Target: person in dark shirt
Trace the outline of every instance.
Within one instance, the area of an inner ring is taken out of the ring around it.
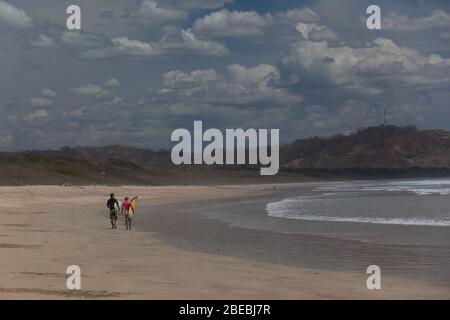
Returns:
[[[109,208],[110,212],[110,217],[112,228],[112,229],[116,229],[117,227],[116,223],[117,221],[118,208],[120,208],[119,203],[115,197],[113,192],[112,194],[111,192],[110,197],[107,202],[107,207]]]

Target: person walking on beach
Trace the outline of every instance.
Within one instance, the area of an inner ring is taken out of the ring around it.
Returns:
[[[129,197],[125,197],[125,198],[122,204],[122,209],[121,211],[123,215],[124,213],[125,219],[126,229],[129,230],[131,230],[131,215],[130,217],[131,202],[129,199]]]
[[[110,197],[107,202],[107,207],[109,208],[110,212],[110,217],[112,228],[112,229],[116,229],[117,227],[116,223],[117,221],[117,217],[119,205],[119,203],[115,197],[113,192],[112,194],[111,192]]]

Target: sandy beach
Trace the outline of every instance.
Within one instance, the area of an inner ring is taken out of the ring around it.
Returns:
[[[3,201],[0,205],[0,299],[66,299],[70,298],[101,299],[344,299],[413,299],[425,298],[450,299],[449,283],[432,283],[419,278],[384,275],[381,290],[368,290],[366,286],[367,275],[364,270],[342,270],[331,265],[318,268],[289,263],[275,259],[255,259],[253,255],[236,255],[223,250],[193,250],[189,245],[182,245],[182,238],[171,241],[170,231],[160,235],[158,228],[196,230],[200,233],[216,232],[218,220],[198,215],[190,220],[180,212],[194,203],[268,196],[272,193],[273,186],[256,186],[196,187],[115,187],[96,186],[74,187],[40,186],[18,187],[0,187]],[[105,203],[110,192],[114,192],[119,197],[126,195],[139,195],[139,209],[135,229],[127,231],[120,216],[117,230],[110,230],[109,218]],[[82,273],[82,290],[70,291],[66,289],[66,268],[70,265],[79,265]],[[248,229],[220,222],[235,230],[232,234],[235,241],[257,242],[261,240],[252,236]],[[316,248],[322,248],[324,243],[321,239],[312,237],[308,241],[298,242],[298,246],[313,252]],[[220,247],[227,238],[215,238]],[[356,253],[360,252],[356,240],[353,244]],[[145,221],[147,227],[139,226],[138,221]],[[148,227],[154,221],[154,230]],[[326,255],[331,251],[317,252]]]

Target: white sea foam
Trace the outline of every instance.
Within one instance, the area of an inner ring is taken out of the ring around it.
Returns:
[[[432,226],[438,226],[445,227],[450,226],[450,221],[430,219],[415,219],[393,218],[373,218],[355,217],[356,218],[345,217],[315,216],[311,215],[296,215],[286,214],[280,213],[275,210],[269,210],[269,216],[302,220],[317,221],[339,222],[362,223],[379,224],[402,225]]]
[[[309,202],[315,201],[319,203],[325,199],[321,198],[324,196],[329,199],[329,197],[324,194],[320,196],[306,196],[284,199],[280,201],[268,203],[266,206],[266,210],[269,216],[279,218],[295,219],[300,220],[337,222],[360,223],[381,224],[400,225],[423,226],[427,226],[450,227],[450,220],[444,219],[425,217],[377,217],[357,216],[353,217],[343,216],[333,216],[325,215],[318,213],[312,215],[309,209],[307,213],[303,206]],[[426,192],[429,192],[428,188]]]
[[[400,181],[384,183],[356,184],[341,184],[332,186],[320,187],[314,190],[320,192],[346,192],[365,191],[374,192],[378,191],[383,192],[410,192],[419,195],[450,195],[450,180],[446,179],[441,179],[439,180],[426,180],[404,181]]]

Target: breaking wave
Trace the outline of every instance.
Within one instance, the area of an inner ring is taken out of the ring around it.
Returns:
[[[268,203],[266,209],[268,215],[272,217],[313,221],[321,221],[355,223],[378,224],[424,226],[431,226],[450,227],[449,198],[440,196],[450,194],[450,180],[422,180],[420,181],[410,181],[382,182],[363,184],[342,184],[317,188],[313,190],[314,194],[305,196],[287,198],[280,201]],[[401,197],[395,197],[396,193]]]

